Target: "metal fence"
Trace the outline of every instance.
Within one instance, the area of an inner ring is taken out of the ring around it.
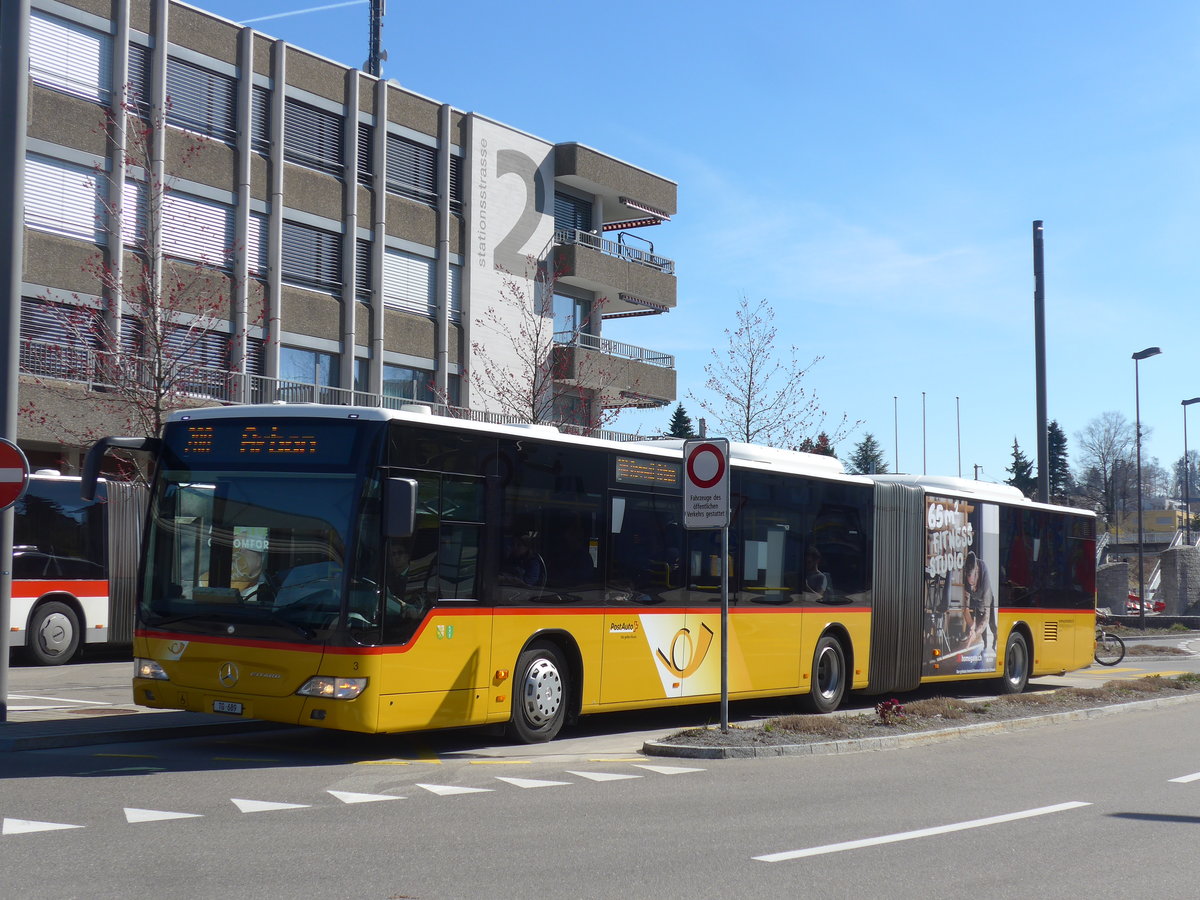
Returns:
[[[555,242],[561,244],[586,246],[606,255],[626,260],[658,270],[666,274],[674,274],[675,264],[673,260],[656,255],[652,251],[642,250],[617,242],[605,239],[595,234],[573,228],[555,227]]]

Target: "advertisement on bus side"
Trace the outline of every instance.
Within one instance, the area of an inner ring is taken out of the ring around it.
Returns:
[[[925,609],[925,656],[922,674],[928,676],[963,674],[975,672],[995,672],[997,667],[997,607],[996,580],[999,552],[999,507],[995,504],[955,498],[926,496]]]

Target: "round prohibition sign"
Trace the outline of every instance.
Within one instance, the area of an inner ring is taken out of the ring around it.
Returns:
[[[705,489],[710,488],[719,483],[725,474],[726,464],[724,456],[719,447],[710,443],[705,443],[694,447],[687,460],[687,471],[689,479],[697,486]]]

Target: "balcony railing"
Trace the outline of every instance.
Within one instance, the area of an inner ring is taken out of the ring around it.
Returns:
[[[179,400],[203,402],[207,400],[227,405],[280,402],[387,408],[397,410],[414,405],[428,407],[433,414],[475,422],[511,425],[531,424],[524,417],[328,386],[316,385],[175,362],[169,394]],[[115,387],[114,366],[121,365],[121,386],[130,388],[131,394],[142,383],[148,391],[154,383],[150,361],[126,355],[121,356],[79,347],[65,347],[45,342],[25,341],[21,345],[20,364],[22,374],[83,385],[90,389],[111,389]],[[560,432],[620,441],[642,441],[657,437],[558,423],[539,423],[555,425]]]
[[[595,234],[572,228],[556,227],[554,240],[557,244],[586,246],[603,254],[649,267],[670,275],[674,275],[675,265],[673,260],[656,255],[650,250],[643,250],[626,244],[605,239]]]
[[[674,368],[675,363],[673,355],[576,331],[555,332],[554,338],[557,344],[594,350],[607,356],[636,361],[664,368]]]

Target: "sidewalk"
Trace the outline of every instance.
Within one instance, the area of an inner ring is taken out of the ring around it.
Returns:
[[[147,740],[171,739],[290,727],[256,720],[225,720],[201,713],[140,709],[129,707],[22,709],[22,700],[10,698],[7,721],[0,723],[0,753],[17,751],[84,746]]]

